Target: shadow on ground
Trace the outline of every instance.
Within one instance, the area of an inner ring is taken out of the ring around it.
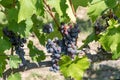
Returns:
[[[106,65],[101,65],[103,64],[99,65],[98,69],[94,69],[94,67],[93,69],[94,65],[91,65],[91,66],[86,72],[83,78],[83,80],[120,80],[120,69],[114,68],[110,66]]]
[[[10,68],[6,70],[3,74],[3,79],[6,80],[9,76],[11,73],[21,72],[26,71],[32,69],[38,68],[49,67],[51,66],[51,61],[47,61],[36,63],[30,63],[29,60],[26,66],[22,66],[22,67],[16,69],[12,69]]]

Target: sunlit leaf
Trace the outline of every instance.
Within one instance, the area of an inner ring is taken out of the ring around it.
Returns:
[[[32,15],[36,13],[36,11],[35,4],[36,0],[32,1],[34,0],[19,0],[20,4],[20,8],[18,16],[18,23],[22,21],[23,20],[28,19],[26,18],[31,18]]]
[[[8,80],[21,80],[21,74],[19,73],[14,73],[16,74],[11,74],[8,78]]]
[[[65,77],[68,78],[66,77],[71,77],[75,79],[76,80],[82,80],[83,75],[85,70],[88,68],[89,68],[90,62],[89,62],[87,57],[84,57],[80,58],[76,57],[76,59],[72,61],[70,58],[71,57],[65,56],[63,56],[60,61],[59,63],[60,65],[60,70]]]
[[[112,20],[111,21],[110,19],[109,24],[110,25],[107,30],[101,37],[99,41],[103,47],[106,51],[111,51],[113,55],[112,58],[115,59],[119,58],[120,56],[120,47],[119,49],[120,45],[120,39],[119,41],[120,37],[120,26],[117,25],[116,21]]]
[[[99,17],[101,13],[108,8],[105,3],[105,2],[101,0],[102,1],[99,1],[94,4],[89,5],[88,8],[88,14],[92,20],[93,22],[97,19],[98,15]],[[92,0],[94,1],[96,0]],[[102,6],[101,7],[101,5],[102,5]]]
[[[10,57],[9,64],[11,68],[18,68],[20,63],[21,63],[21,61],[19,57],[17,56],[10,56],[9,59]]]

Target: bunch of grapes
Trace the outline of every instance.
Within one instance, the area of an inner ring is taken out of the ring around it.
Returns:
[[[44,33],[48,33],[48,34],[54,31],[52,23],[47,24],[43,25],[43,31]]]
[[[64,46],[65,48],[65,53],[71,57],[73,60],[75,55],[76,55],[77,51],[77,46],[76,45],[79,32],[80,32],[78,24],[74,24],[74,26],[70,24],[69,25],[62,23],[61,25],[61,29],[60,30],[63,35],[63,40],[61,41],[64,41],[64,45],[62,47]]]
[[[64,53],[66,55],[70,56],[72,60],[73,58],[74,60],[75,55],[78,53],[77,46],[76,45],[79,32],[80,32],[79,27],[76,23],[74,26],[71,24],[68,25],[64,23],[61,23],[60,29],[59,29],[63,37],[61,40],[56,37],[52,40],[50,39],[49,38],[46,45],[47,51],[48,53],[52,53],[51,58],[52,58],[51,63],[52,61],[52,67],[51,65],[50,71],[54,71],[55,72],[59,70],[59,66],[58,63],[60,59],[62,53]]]
[[[52,58],[51,63],[52,61],[52,67],[51,65],[50,71],[52,71],[57,72],[55,71],[59,70],[58,62],[60,59],[61,48],[59,46],[57,42],[58,39],[57,38],[53,41],[50,39],[49,38],[46,46],[48,52],[51,53],[52,53],[51,58]]]
[[[3,33],[7,38],[8,36],[9,40],[14,48],[16,53],[20,58],[22,61],[22,65],[26,65],[26,61],[24,57],[25,52],[24,51],[23,46],[24,48],[24,43],[26,43],[26,39],[25,38],[21,38],[20,35],[16,35],[13,31],[7,29],[9,28],[6,27],[4,28],[3,29]]]
[[[106,30],[107,27],[109,26],[108,21],[111,19],[118,20],[119,23],[119,18],[111,11],[110,11],[107,13],[102,15],[95,23],[94,28],[95,34],[97,34],[97,35]]]

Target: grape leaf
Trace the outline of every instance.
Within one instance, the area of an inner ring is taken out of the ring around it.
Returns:
[[[110,8],[114,8],[116,6],[117,2],[117,0],[105,0],[106,5]]]
[[[3,27],[0,27],[0,38],[3,37]]]
[[[116,16],[120,17],[120,4],[117,5],[117,6],[113,8],[113,10]]]
[[[18,9],[16,8],[11,8],[7,10],[8,15],[7,16],[8,20],[10,21],[15,20],[17,23],[18,17]],[[14,16],[14,17],[13,18],[13,16]]]
[[[8,80],[21,80],[21,74],[19,73],[13,73],[15,74],[11,74],[8,78]]]
[[[30,32],[31,28],[32,30],[33,24],[33,23],[31,19],[29,17],[28,20],[27,18],[25,22],[26,24],[25,35],[28,36],[29,36]]]
[[[14,32],[17,33],[19,33],[21,36],[28,37],[30,31],[33,25],[33,21],[32,23],[31,19],[26,19],[26,21],[22,21],[19,23],[18,23],[14,20],[10,21],[9,24],[8,28]]]
[[[58,13],[59,13],[59,15],[61,22],[64,21],[68,20],[67,21],[69,20],[68,14],[67,16],[66,11],[68,7],[68,5],[64,3],[66,3],[66,0],[59,0],[53,1],[55,0],[49,0],[48,3],[52,9],[56,9],[54,11]]]
[[[44,15],[44,9],[43,0],[37,0],[36,5],[35,3],[36,10],[36,14],[39,15]]]
[[[9,42],[9,40],[8,42],[5,38],[1,38],[0,41],[0,45],[2,45],[0,48],[0,53],[4,52],[5,50],[10,49],[11,45]]]
[[[17,56],[10,56],[9,59],[10,57],[9,64],[11,68],[18,68],[20,63],[21,63],[21,61],[19,57]]]
[[[72,0],[73,5],[75,9],[75,10],[80,6],[86,7],[88,4],[89,0]]]
[[[8,21],[5,14],[2,12],[0,12],[0,23],[1,25],[5,25],[9,22]]]
[[[4,76],[3,75],[3,73],[6,68],[6,64],[7,64],[6,60],[7,56],[6,57],[5,53],[0,53],[0,77]]]
[[[89,5],[88,8],[88,14],[92,20],[93,22],[97,19],[98,15],[99,17],[101,13],[108,8],[105,3],[104,1],[99,1],[94,4]],[[93,1],[94,1],[95,0],[93,0]],[[101,5],[102,5],[102,6],[101,7]]]
[[[65,77],[68,78],[66,77],[71,77],[75,79],[76,80],[82,80],[83,75],[85,70],[88,68],[89,68],[90,62],[89,62],[87,57],[83,56],[85,57],[79,58],[77,56],[75,60],[71,60],[70,57],[66,56],[63,56],[59,62],[60,68],[60,70]]]
[[[13,7],[14,1],[15,0],[1,0],[0,5],[1,3],[4,7],[9,8]]]
[[[34,46],[32,41],[29,41],[28,45],[27,45],[30,51],[29,52],[30,56],[33,61],[42,62],[40,61],[45,59],[45,53],[41,50],[40,50]]]
[[[13,20],[9,22],[8,28],[14,32],[17,33],[22,34],[20,35],[25,36],[25,32],[26,26],[25,22],[23,21],[19,23],[18,23],[14,20]]]
[[[65,22],[66,22],[70,20],[68,15],[66,11],[69,7],[68,6],[66,3],[66,0],[60,0],[60,6],[61,10],[63,13],[63,15],[61,16],[63,20],[60,21]]]
[[[40,33],[40,32],[36,26],[35,28],[34,26],[33,31],[37,37],[39,41],[40,44],[44,46],[45,44],[45,37],[44,33]]]
[[[35,6],[36,0],[19,0],[20,4],[20,9],[18,15],[18,23],[22,21],[22,20],[26,20],[27,18],[31,18],[32,15],[36,13],[36,9]]]
[[[103,47],[106,51],[111,51],[113,54],[112,58],[115,59],[119,58],[120,56],[120,47],[119,49],[120,45],[120,39],[119,41],[120,37],[120,25],[117,25],[117,21],[111,20],[110,19],[109,24],[110,25],[104,34],[100,37],[99,41]]]

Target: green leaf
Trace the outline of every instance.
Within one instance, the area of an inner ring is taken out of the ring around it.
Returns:
[[[17,23],[18,19],[18,9],[16,8],[11,8],[7,10],[8,15],[7,16],[8,20],[10,21],[15,20]],[[14,17],[13,18],[13,16],[14,16]]]
[[[21,63],[21,61],[19,57],[17,56],[10,56],[9,59],[10,57],[9,64],[11,68],[18,68],[20,63]]]
[[[5,25],[9,22],[8,21],[5,14],[2,12],[0,12],[0,25]]]
[[[60,21],[65,22],[69,21],[69,17],[66,11],[69,7],[68,7],[67,3],[66,5],[67,0],[60,0],[60,6],[61,10],[63,13],[63,15],[61,16],[63,20]]]
[[[36,0],[19,0],[20,4],[20,8],[18,16],[18,23],[22,21],[22,20],[26,20],[27,18],[31,18],[32,15],[36,13],[36,9],[35,6]]]
[[[45,59],[45,53],[41,50],[40,50],[34,46],[32,41],[29,41],[28,45],[27,45],[30,51],[29,52],[30,56],[33,61],[42,62],[40,61]]]
[[[2,53],[6,50],[10,49],[11,45],[9,42],[9,40],[8,42],[5,38],[1,38],[0,41],[0,45],[2,45],[0,48],[0,53]]]
[[[120,3],[115,7],[114,6],[113,10],[116,16],[120,17]]]
[[[23,36],[27,36],[25,35],[26,25],[24,21],[23,21],[19,23],[18,23],[14,20],[13,20],[9,22],[8,28],[13,31],[13,32],[18,33]]]
[[[30,32],[31,28],[32,30],[33,24],[33,23],[31,19],[30,18],[25,21],[26,25],[25,34],[27,36],[29,36]]]
[[[67,0],[59,0],[53,1],[55,0],[49,0],[48,3],[52,9],[56,9],[54,11],[58,13],[61,21],[66,21],[67,20],[68,22],[69,18],[67,14],[66,11],[68,7],[68,5],[66,3]]]
[[[0,5],[1,3],[4,7],[9,8],[13,7],[14,1],[15,0],[1,0],[0,3]]]
[[[100,15],[103,11],[107,9],[107,7],[104,1],[102,0],[100,1],[99,1],[94,4],[89,5],[88,8],[88,15],[89,15],[93,22],[97,19],[98,15],[99,17]],[[94,1],[95,0],[93,0],[93,1]],[[102,6],[101,7],[101,5],[102,5]]]
[[[0,38],[3,37],[3,27],[0,27]]]
[[[19,73],[14,73],[16,74],[11,74],[8,78],[8,80],[21,80],[21,74]]]
[[[117,4],[117,0],[105,0],[106,5],[110,8],[114,8]]]
[[[39,41],[39,43],[43,45],[44,47],[45,43],[45,37],[44,33],[40,33],[40,32],[36,26],[35,28],[34,26],[33,31],[37,37]]]
[[[6,57],[5,53],[0,53],[0,77],[4,76],[3,75],[3,73],[6,68],[7,62],[6,61],[7,55]]]
[[[60,70],[65,77],[68,78],[66,77],[71,77],[75,79],[76,80],[82,80],[83,75],[86,69],[89,68],[90,62],[89,62],[87,57],[84,57],[80,58],[76,57],[75,60],[71,60],[70,57],[66,56],[63,56],[60,61],[59,63],[60,65]]]
[[[111,20],[109,21],[109,25],[110,25],[105,33],[102,33],[104,34],[100,37],[99,41],[103,47],[106,51],[111,51],[113,54],[112,58],[115,59],[119,58],[120,56],[120,47],[119,49],[120,45],[120,39],[119,41],[120,37],[120,25],[117,24],[117,21]]]
[[[88,6],[88,4],[89,0],[72,0],[73,5],[75,9],[76,10],[79,6],[83,6],[84,7]]]
[[[13,32],[18,33],[22,36],[27,37],[29,36],[29,33],[33,25],[33,21],[32,23],[31,19],[26,19],[26,21],[21,21],[23,22],[18,23],[14,20],[10,21],[9,24],[8,28],[13,31]]]
[[[36,11],[37,15],[44,15],[44,9],[43,0],[37,0],[36,5],[35,3]]]

